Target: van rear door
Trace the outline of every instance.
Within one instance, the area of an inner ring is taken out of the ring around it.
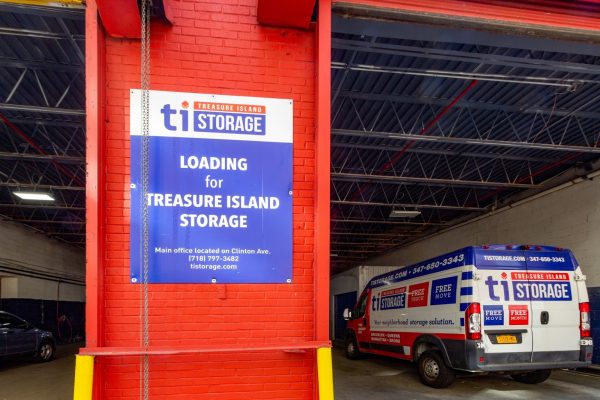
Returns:
[[[486,355],[485,364],[490,365],[500,365],[526,363],[530,362],[533,349],[532,323],[530,315],[530,300],[526,298],[515,300],[513,296],[513,275],[522,274],[522,278],[527,279],[527,266],[524,252],[515,250],[490,250],[476,249],[475,254],[475,264],[479,275],[478,296],[481,306],[483,331],[482,338]]]
[[[579,298],[574,278],[575,261],[570,251],[525,251],[527,270],[527,280],[514,279],[523,277],[517,276],[513,277],[514,296],[517,301],[530,301],[531,307],[531,323],[533,342],[532,362],[542,362],[575,361],[579,360],[580,343],[579,322]]]

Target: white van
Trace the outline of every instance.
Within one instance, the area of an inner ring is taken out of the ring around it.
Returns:
[[[364,352],[415,361],[423,384],[437,388],[446,387],[454,381],[455,370],[474,372],[501,372],[510,374],[517,381],[527,383],[541,383],[550,376],[551,369],[584,367],[591,364],[593,343],[590,337],[589,306],[585,278],[571,251],[549,246],[505,245],[492,245],[466,248],[372,278],[362,293],[353,310],[345,309],[344,316],[348,321],[345,343],[347,358],[356,359]]]

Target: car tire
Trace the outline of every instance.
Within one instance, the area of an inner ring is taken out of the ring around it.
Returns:
[[[515,381],[527,384],[537,384],[541,383],[545,381],[549,378],[551,374],[551,370],[548,369],[544,370],[538,370],[530,372],[517,374],[511,374],[511,376]]]
[[[455,374],[453,370],[447,366],[439,352],[431,350],[429,350],[422,353],[419,357],[417,363],[418,370],[421,381],[426,385],[435,388],[444,388],[452,384],[455,379]]]
[[[361,358],[362,355],[359,350],[355,335],[353,334],[349,334],[346,336],[345,345],[345,354],[347,358],[351,360],[355,360]]]
[[[47,340],[41,342],[37,350],[35,357],[36,361],[41,362],[46,362],[50,361],[54,359],[55,353],[55,347],[53,343]]]

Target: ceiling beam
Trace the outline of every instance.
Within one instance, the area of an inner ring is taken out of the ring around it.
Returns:
[[[353,182],[358,181],[363,181],[383,183],[398,184],[410,183],[417,184],[423,184],[433,186],[446,186],[450,185],[468,187],[483,187],[504,188],[527,189],[534,189],[541,188],[541,185],[506,182],[478,181],[451,179],[445,179],[421,177],[413,177],[382,175],[359,174],[351,173],[340,173],[332,172],[330,175],[332,180]]]
[[[72,73],[83,72],[85,68],[84,65],[63,64],[55,62],[51,62],[30,60],[17,60],[0,57],[0,67],[26,69],[44,70],[69,72]]]
[[[440,155],[454,157],[468,157],[475,158],[498,159],[517,161],[549,163],[553,163],[559,160],[559,158],[553,159],[537,157],[531,157],[514,155],[502,153],[497,153],[465,152],[445,149],[415,148],[414,147],[404,150],[409,153]],[[380,145],[375,145],[348,143],[340,143],[332,142],[330,146],[338,148],[354,148],[367,150],[396,152],[404,148],[400,146]],[[567,162],[572,165],[576,163],[574,161]]]
[[[85,110],[81,109],[74,109],[60,108],[28,105],[18,104],[0,103],[0,109],[5,110],[17,111],[22,112],[29,112],[44,113],[66,115],[85,116]]]
[[[579,111],[556,109],[552,109],[536,106],[511,106],[482,102],[478,102],[467,100],[463,100],[455,106],[458,108],[466,108],[491,111],[503,111],[507,113],[536,114],[550,115],[559,117],[568,116],[572,116],[587,119],[600,119],[600,113],[585,111]],[[433,105],[443,107],[452,101],[452,99],[434,98],[430,97],[393,94],[381,94],[367,93],[348,91],[341,91],[339,97],[342,98],[348,98],[361,100],[380,101],[390,101],[396,103],[416,104]]]
[[[547,77],[538,77],[526,75],[512,75],[490,74],[475,72],[466,72],[446,70],[441,70],[410,68],[391,67],[369,64],[348,64],[340,62],[332,62],[331,65],[332,70],[345,70],[386,74],[392,74],[438,78],[485,81],[494,82],[556,87],[568,90],[574,89],[578,85],[582,83],[598,83],[594,81],[583,79],[562,79]]]
[[[68,163],[81,164],[85,163],[85,157],[66,156],[60,155],[48,155],[24,153],[0,152],[0,159],[15,160],[45,161],[51,162],[52,161],[57,161],[63,163]]]
[[[542,59],[529,58],[454,50],[426,47],[409,46],[377,42],[372,40],[357,40],[332,38],[332,48],[337,49],[379,54],[394,55],[405,57],[422,58],[446,61],[455,61],[467,63],[490,65],[498,65],[525,69],[556,71],[574,73],[600,75],[600,67],[597,65]]]
[[[83,225],[87,222],[83,221],[71,221],[65,220],[61,221],[47,220],[41,220],[19,219],[11,218],[8,220],[15,222],[25,223],[30,224],[30,223],[41,224],[55,224],[76,225]]]
[[[85,187],[81,186],[70,186],[60,185],[38,184],[32,183],[10,182],[0,182],[0,187],[21,188],[32,188],[33,190],[37,189],[46,190],[58,190],[81,191],[85,191]]]
[[[379,220],[345,219],[340,219],[332,218],[331,222],[347,223],[368,224],[380,224],[401,225],[424,226],[446,226],[449,224],[445,222],[440,223],[430,222],[412,222],[400,220]]]
[[[63,33],[59,33],[47,31],[20,28],[0,27],[0,36],[13,36],[26,37],[46,39],[61,40],[69,40],[71,39],[68,34]],[[85,39],[85,35],[79,34],[72,34],[73,39],[82,41]]]
[[[331,132],[334,135],[353,137],[392,139],[406,141],[419,141],[439,143],[446,143],[464,145],[493,146],[498,147],[542,150],[575,152],[600,154],[600,147],[595,147],[572,145],[511,141],[456,137],[434,136],[387,132],[370,132],[355,130],[332,129]]]
[[[65,205],[53,204],[18,204],[4,203],[0,203],[0,208],[7,208],[30,209],[50,209],[55,210],[78,211],[85,211],[85,207],[73,207]]]
[[[372,248],[375,247],[377,248],[397,245],[402,243],[401,241],[393,242],[395,241],[363,242],[365,243],[355,242],[335,242],[331,241],[331,246],[342,246],[334,249],[336,250],[345,251],[343,246],[363,247],[368,247]]]
[[[79,121],[52,120],[45,119],[41,116],[37,115],[31,115],[32,118],[16,118],[10,117],[10,121],[17,125],[35,125],[49,127],[81,128],[84,129],[85,127],[85,120]],[[82,137],[84,136],[82,130]]]
[[[484,212],[488,210],[480,207],[454,206],[442,205],[420,204],[396,203],[374,202],[357,201],[339,200],[331,200],[330,203],[333,204],[347,205],[366,206],[370,206],[377,207],[375,206],[388,207],[399,207],[421,209],[433,209],[450,210],[457,211],[480,212]]]
[[[372,233],[352,232],[348,232],[332,231],[331,234],[333,235],[356,236],[379,237],[383,238],[384,237],[398,237],[396,236],[405,237],[410,237],[424,233],[421,231],[406,231],[399,233]]]

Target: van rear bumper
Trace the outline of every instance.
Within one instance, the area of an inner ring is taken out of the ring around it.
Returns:
[[[589,366],[592,362],[572,361],[566,361],[562,362],[545,363],[543,362],[535,363],[522,363],[500,364],[492,364],[482,365],[474,371],[493,372],[529,371],[533,370],[552,369],[581,368]]]
[[[482,346],[478,346],[476,341],[466,341],[466,358],[465,356],[466,365],[455,365],[454,368],[461,369],[473,372],[503,372],[548,369],[574,368],[587,367],[591,364],[593,345],[581,345],[579,351],[556,351],[512,353],[486,353]]]

